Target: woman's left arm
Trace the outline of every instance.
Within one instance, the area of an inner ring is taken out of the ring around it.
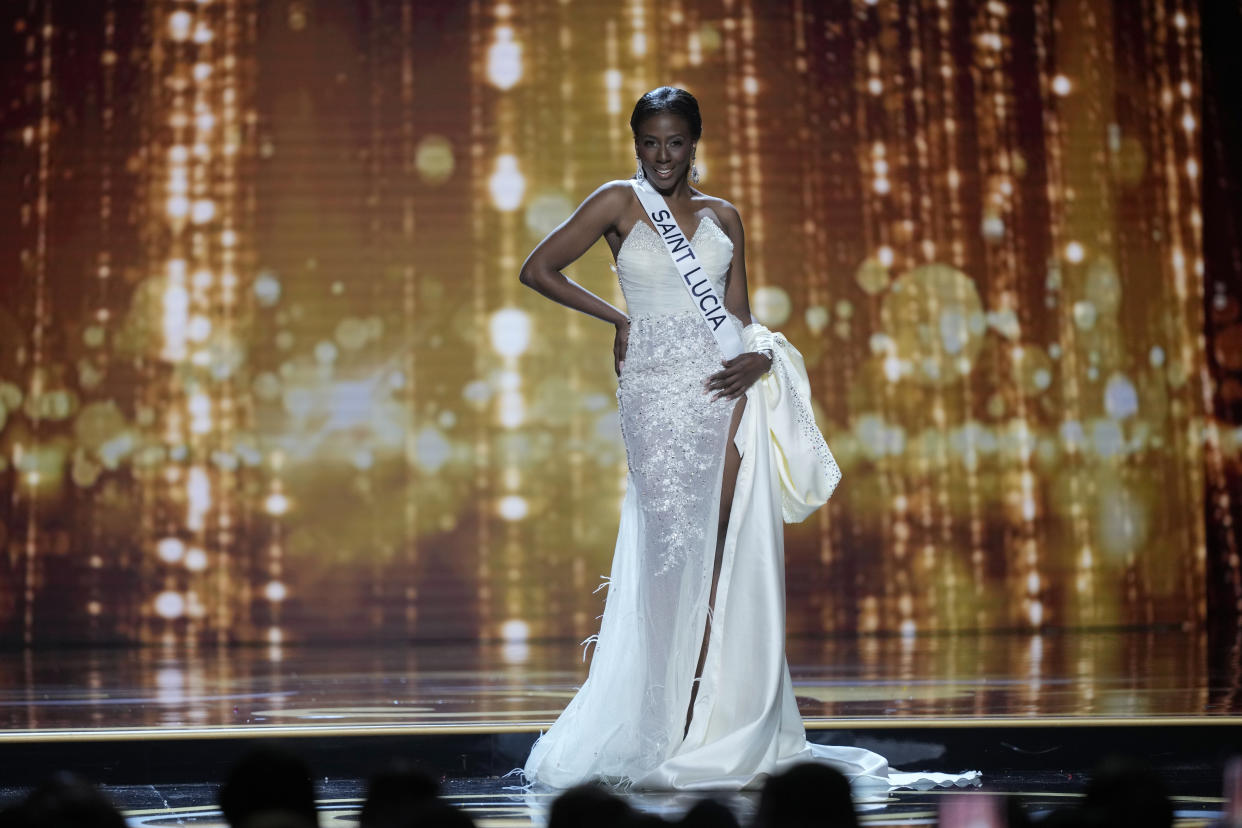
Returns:
[[[727,275],[724,302],[727,309],[747,326],[753,322],[749,304],[746,279],[744,231],[739,213],[730,203],[724,202],[722,208],[716,212],[733,244],[733,254],[729,271]],[[763,354],[749,352],[721,362],[725,368],[708,378],[707,390],[714,393],[716,398],[739,399],[753,383],[771,368],[771,359]]]

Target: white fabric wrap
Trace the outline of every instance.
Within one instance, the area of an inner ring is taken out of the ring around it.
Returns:
[[[772,368],[754,384],[762,394],[766,409],[773,463],[780,482],[782,517],[786,523],[801,522],[830,498],[841,479],[841,471],[814,419],[809,380],[802,355],[782,334],[772,332],[761,324],[753,323],[742,330],[743,347],[746,352],[771,351]]]

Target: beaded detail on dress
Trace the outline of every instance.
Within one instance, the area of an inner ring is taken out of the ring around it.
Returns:
[[[720,436],[737,401],[712,399],[703,386],[708,376],[720,368],[720,357],[712,334],[695,311],[656,316],[639,316],[632,319],[628,351],[617,394],[630,474],[638,492],[644,518],[647,566],[653,574],[664,575],[704,548],[711,511],[720,494],[714,480],[725,449]]]
[[[721,439],[736,401],[712,399],[703,386],[709,376],[721,368],[721,357],[714,337],[689,300],[680,277],[662,240],[645,221],[639,221],[623,242],[617,257],[619,279],[631,313],[629,344],[617,394],[631,480],[637,487],[644,518],[645,564],[654,575],[665,575],[705,548],[709,526],[714,540],[714,524],[711,519],[719,499],[717,480],[725,446]],[[732,242],[710,218],[702,218],[691,242],[706,274],[721,293],[732,256]],[[729,324],[741,324],[732,316]]]
[[[789,397],[802,437],[801,445],[815,455],[815,468],[819,469],[823,477],[822,489],[831,495],[841,481],[841,471],[816,422],[810,399],[799,393],[791,393]],[[794,500],[786,489],[782,488],[782,510],[785,521],[800,521],[804,515],[800,511],[806,504]],[[788,388],[797,388],[798,382],[783,352],[780,358],[774,360],[773,370],[781,373],[780,381]],[[784,336],[776,334],[778,347],[790,347]]]

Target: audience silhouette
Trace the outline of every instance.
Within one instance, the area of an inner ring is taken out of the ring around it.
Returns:
[[[232,828],[254,828],[254,821],[261,821],[266,828],[289,825],[300,825],[304,828],[317,828],[318,822],[314,790],[309,768],[299,757],[284,749],[272,746],[260,746],[247,751],[231,769],[218,794],[219,804],[226,820]]]
[[[840,772],[823,764],[805,763],[770,778],[764,786],[754,824],[755,828],[809,828],[814,825],[835,828],[859,828],[851,796],[850,783]]]
[[[1171,828],[1175,815],[1162,778],[1148,763],[1133,757],[1113,757],[1100,764],[1090,776],[1080,803],[1032,820],[1016,798],[973,794],[949,795],[940,810],[941,828],[1031,828]],[[299,757],[279,747],[266,746],[247,751],[230,770],[218,793],[219,805],[230,828],[318,828],[314,787],[308,767]],[[752,828],[860,828],[846,777],[826,765],[807,763],[770,778],[762,790]],[[434,777],[402,765],[396,765],[371,777],[359,818],[359,828],[474,828],[470,814],[445,802]],[[740,822],[728,806],[710,798],[702,798],[675,823],[637,809],[603,785],[585,784],[561,793],[551,805],[546,828],[653,828],[673,824],[689,828],[740,828]],[[0,812],[0,828],[125,828],[125,818],[101,791],[74,775],[58,774]],[[1238,827],[1242,811],[1242,765],[1235,759],[1226,774],[1228,804],[1218,826]]]
[[[632,823],[635,813],[622,799],[601,786],[593,784],[585,784],[567,790],[556,798],[550,810],[547,828],[576,828],[587,825],[597,828],[624,828]]]
[[[1164,782],[1151,766],[1138,758],[1116,756],[1103,761],[1092,775],[1086,787],[1083,809],[1089,823],[1098,828],[1172,828],[1174,814]]]
[[[21,801],[0,812],[0,825],[4,828],[89,828],[125,828],[126,824],[122,815],[109,799],[92,784],[70,773],[58,773],[34,789]]]
[[[684,828],[740,828],[740,823],[731,810],[723,804],[713,799],[703,799],[697,803],[688,811],[679,824]]]
[[[367,796],[359,817],[360,828],[409,828],[417,815],[425,814],[429,806],[436,804],[439,791],[439,782],[426,774],[399,764],[374,775],[369,780]]]

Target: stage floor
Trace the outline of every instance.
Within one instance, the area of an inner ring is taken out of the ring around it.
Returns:
[[[446,795],[484,826],[542,825],[551,795],[514,791],[504,773],[521,765],[539,731],[554,719],[587,674],[581,647],[566,643],[462,644],[331,647],[161,647],[0,652],[0,805],[58,769],[70,769],[103,784],[133,825],[221,825],[213,785],[256,737],[279,743],[303,756],[315,773],[325,821],[354,824],[368,775],[398,757],[442,778]],[[1183,826],[1203,824],[1218,815],[1221,767],[1242,741],[1242,676],[1235,643],[1211,652],[1203,634],[1143,631],[1048,634],[794,639],[787,647],[799,705],[813,741],[870,747],[905,770],[982,770],[983,786],[970,792],[1017,796],[1037,815],[1076,798],[1093,764],[1113,751],[1147,756],[1167,780]],[[931,825],[944,792],[893,792],[879,801],[859,803],[864,825]],[[681,814],[695,800],[686,796],[635,794],[634,807],[667,815]],[[756,803],[751,793],[723,797],[744,820]]]
[[[0,652],[0,740],[109,738],[138,730],[149,738],[221,733],[280,734],[314,728],[316,733],[535,732],[551,723],[587,674],[581,647],[567,643],[469,643],[331,647],[160,647]],[[1234,720],[1242,715],[1242,676],[1235,653],[1210,658],[1203,634],[1143,631],[1016,635],[827,638],[790,640],[787,653],[800,707],[809,729],[904,726],[923,721],[940,725],[999,721],[1011,724],[1096,723],[1105,721]]]

